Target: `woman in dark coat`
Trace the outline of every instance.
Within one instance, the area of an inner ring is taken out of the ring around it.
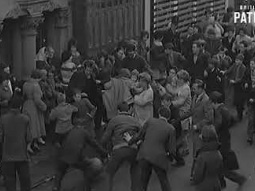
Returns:
[[[223,168],[223,160],[221,155],[218,149],[220,145],[219,145],[216,132],[214,126],[205,126],[202,131],[202,140],[203,142],[196,161],[195,164],[193,177],[193,181],[197,186],[197,190],[200,191],[221,191],[221,187],[219,177],[221,177],[222,172]]]

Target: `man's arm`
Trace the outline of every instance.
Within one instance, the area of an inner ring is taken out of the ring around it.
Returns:
[[[132,137],[132,139],[127,143],[130,145],[137,143],[139,141],[144,139],[146,132],[146,131],[148,127],[148,122],[146,122],[138,133]]]
[[[110,140],[112,136],[113,130],[116,124],[115,123],[113,118],[108,124],[106,129],[101,139],[101,143],[102,145],[106,145]]]

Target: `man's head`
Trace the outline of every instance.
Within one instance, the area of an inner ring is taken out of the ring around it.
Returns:
[[[57,103],[60,104],[66,102],[66,95],[64,93],[58,92],[57,97]]]
[[[118,108],[118,112],[123,113],[128,113],[130,109],[128,103],[124,101],[125,102],[120,103],[117,108]]]
[[[93,72],[97,70],[97,66],[95,62],[96,61],[90,60],[85,60],[82,65],[84,66],[84,71],[87,77],[90,77],[93,73]]]
[[[208,63],[208,68],[211,70],[218,67],[219,65],[219,61],[215,58],[213,58],[209,60]]]
[[[164,106],[168,108],[169,108],[169,107],[171,104],[171,96],[169,94],[165,94],[163,97],[161,102],[162,106]]]
[[[163,32],[161,31],[155,31],[155,33],[153,35],[154,41],[162,41],[163,37]]]
[[[252,59],[251,59],[250,63],[250,67],[251,69],[255,69],[255,58],[254,58]]]
[[[198,55],[200,51],[200,45],[198,41],[194,41],[196,42],[193,42],[192,47],[192,51],[194,55]]]
[[[82,97],[82,94],[80,90],[79,89],[75,89],[73,92],[73,99],[76,103],[77,102],[81,101]]]
[[[171,43],[167,43],[164,45],[165,49],[165,53],[168,54],[172,52],[174,47],[173,43],[169,42]]]
[[[244,59],[244,58],[243,54],[238,54],[235,59],[235,63],[238,64],[242,64]]]
[[[218,137],[214,126],[212,125],[206,125],[202,128],[202,132],[201,133],[203,142],[212,142],[216,141],[216,142],[218,141]]]
[[[200,95],[204,92],[205,88],[205,85],[203,81],[199,79],[196,79],[192,86],[192,91],[193,91],[195,95]]]
[[[135,56],[136,52],[136,46],[132,43],[128,43],[126,47],[126,50],[127,56],[133,58]]]
[[[7,74],[10,74],[10,69],[9,65],[5,64],[6,63],[1,63],[0,66],[1,66],[1,70]]]
[[[47,46],[45,50],[46,57],[52,59],[54,56],[55,52],[52,46]]]
[[[239,34],[240,36],[244,36],[246,33],[246,29],[242,27],[239,29]]]
[[[151,76],[146,72],[144,72],[140,74],[139,77],[139,83],[141,87],[145,90],[146,89],[148,89],[149,85],[151,82]]]
[[[158,111],[160,119],[161,118],[165,118],[163,119],[169,120],[171,117],[171,112],[169,108],[162,106],[164,107],[160,107]]]
[[[189,35],[192,35],[194,31],[194,28],[190,25],[189,27],[188,25],[188,30],[187,31]]]
[[[214,109],[215,108],[220,104],[223,103],[223,99],[221,98],[223,98],[222,94],[216,91],[214,91],[209,95],[209,99]]]

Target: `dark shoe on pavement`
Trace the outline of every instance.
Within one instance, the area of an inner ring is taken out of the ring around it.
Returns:
[[[246,177],[243,177],[239,183],[238,182],[239,186],[240,187],[241,187],[246,183],[247,179]]]

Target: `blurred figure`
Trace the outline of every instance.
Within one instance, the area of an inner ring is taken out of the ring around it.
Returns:
[[[220,182],[219,177],[221,177],[223,172],[223,160],[221,155],[219,151],[220,144],[219,144],[216,132],[213,126],[205,126],[202,131],[201,134],[202,145],[198,153],[198,156],[195,163],[194,172],[192,181],[197,185],[197,190],[200,191],[221,191],[221,186]]]
[[[29,143],[32,141],[31,137],[30,126],[30,122],[29,117],[21,113],[22,101],[22,97],[14,96],[10,102],[11,109],[8,113],[1,117],[0,130],[0,142],[3,146],[2,165],[3,174],[5,182],[5,186],[7,191],[16,191],[16,172],[18,176],[20,184],[20,191],[31,191],[31,185],[29,165],[29,160],[27,151],[27,147],[29,147]]]

